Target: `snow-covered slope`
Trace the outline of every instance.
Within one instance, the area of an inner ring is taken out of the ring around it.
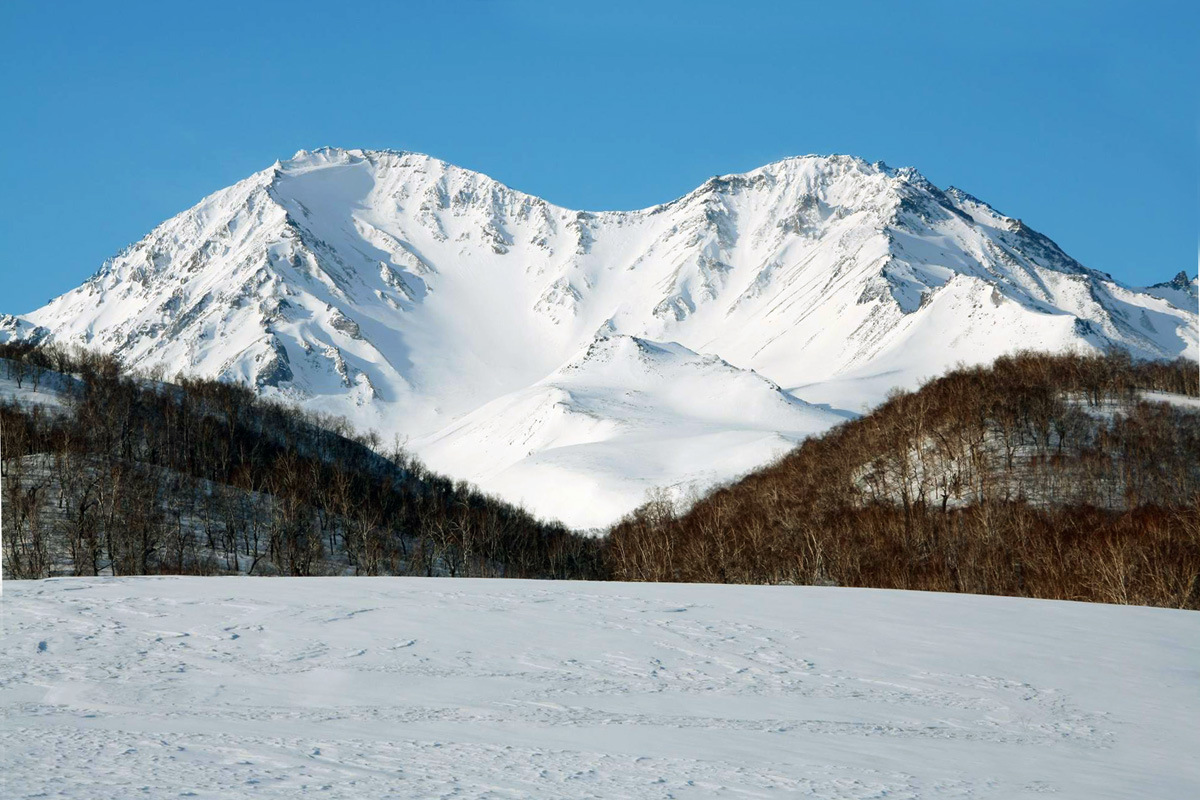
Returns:
[[[471,474],[483,488],[587,528],[611,523],[613,508],[632,508],[644,500],[647,486],[666,485],[679,490],[707,486],[732,474],[747,471],[792,448],[798,441],[840,422],[841,416],[801,401],[754,372],[737,369],[715,355],[702,356],[676,343],[665,344],[612,333],[606,326],[584,350],[546,378],[488,403],[436,434],[412,443],[432,468],[451,474]]]
[[[738,409],[740,388],[760,379],[734,374],[751,370],[807,401],[855,411],[956,362],[983,362],[1014,348],[1124,347],[1141,356],[1195,355],[1198,313],[1171,293],[1133,290],[1074,261],[1047,238],[959,190],[941,191],[915,172],[844,156],[790,158],[742,175],[715,178],[674,202],[635,212],[582,212],[561,208],[471,172],[420,154],[326,149],[301,153],[207,198],[111,260],[89,282],[23,318],[0,325],[0,337],[41,337],[116,351],[128,364],[244,381],[312,408],[344,414],[358,425],[412,438],[437,463],[579,525],[617,516],[649,485],[685,483],[694,474],[728,478],[774,451],[765,437],[789,440],[821,418],[812,410],[778,413],[779,402]],[[672,452],[648,459],[648,438],[636,452],[633,419],[696,419],[695,409],[659,405],[672,391],[625,391],[629,369],[585,369],[572,392],[563,385],[569,367],[602,328],[673,354],[667,373],[689,376],[690,397],[711,400],[714,410],[696,430],[707,444],[672,435]],[[565,496],[594,505],[585,510],[553,498],[560,478],[584,469],[592,487],[581,495],[576,478],[563,483]],[[707,369],[672,345],[725,360],[730,369]],[[712,438],[728,423],[731,447]],[[572,446],[587,438],[587,454]]]
[[[1200,615],[1195,612],[977,596],[828,588],[416,579],[80,578],[6,583],[0,649],[0,794],[7,798],[373,798],[956,798],[960,800],[1189,798],[1200,783]]]
[[[1200,295],[1200,276],[1189,280],[1186,272],[1180,271],[1172,280],[1155,284],[1142,290],[1146,293],[1166,300],[1177,308],[1196,313]]]

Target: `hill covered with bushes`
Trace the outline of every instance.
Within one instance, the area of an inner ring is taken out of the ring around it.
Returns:
[[[1026,353],[999,359],[992,366],[958,369],[911,392],[897,393],[871,413],[808,441],[774,464],[706,496],[682,513],[664,496],[652,500],[612,529],[605,547],[611,576],[623,580],[822,584],[996,594],[1200,608],[1200,392],[1195,362],[1136,362],[1121,354],[1093,356]]]

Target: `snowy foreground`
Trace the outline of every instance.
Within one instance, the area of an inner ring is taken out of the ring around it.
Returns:
[[[1200,614],[1167,610],[869,590],[428,579],[163,579],[66,579],[5,585],[0,650],[0,701],[4,709],[0,792],[5,798],[374,797],[979,797],[1178,798],[1200,796]]]

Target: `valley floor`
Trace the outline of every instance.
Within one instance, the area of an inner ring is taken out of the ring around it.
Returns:
[[[0,673],[0,793],[5,797],[129,798],[624,797],[1016,798],[1051,793],[1060,798],[1187,797],[1200,785],[1200,613],[973,596],[807,587],[757,587],[391,578],[256,579],[230,578],[61,579],[4,585]]]

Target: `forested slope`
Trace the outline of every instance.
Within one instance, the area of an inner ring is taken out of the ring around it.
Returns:
[[[46,347],[0,345],[1,373],[16,390],[0,402],[2,432],[4,576],[28,579],[59,574],[210,574],[224,572],[300,575],[333,574],[505,575],[527,577],[595,577],[595,541],[427,470],[397,444],[385,452],[376,436],[356,436],[342,420],[258,399],[245,387],[222,382],[180,379],[174,384],[126,375],[113,357]],[[51,402],[20,399],[32,392]]]
[[[710,494],[681,515],[665,497],[648,503],[611,530],[606,555],[613,577],[628,580],[824,584],[968,592],[1200,608],[1200,408],[1188,401],[1200,394],[1194,362],[1133,362],[1126,356],[1045,355],[1030,353],[998,359],[992,367],[961,368],[910,393],[896,393],[874,412],[806,442],[777,463]]]

